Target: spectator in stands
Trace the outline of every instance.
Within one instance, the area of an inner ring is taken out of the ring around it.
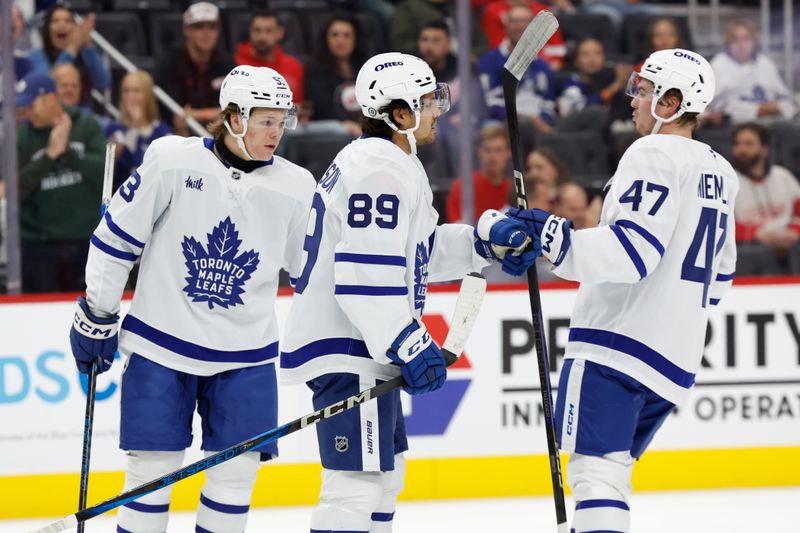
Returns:
[[[32,68],[32,64],[28,57],[28,51],[21,48],[21,43],[25,29],[25,22],[20,8],[16,4],[12,4],[12,40],[14,44],[13,56],[14,58],[14,70],[15,80],[22,79]],[[0,53],[0,84],[2,84],[2,77],[5,70],[2,63],[2,56]],[[2,42],[0,42],[0,51],[2,51]],[[2,94],[0,94],[0,104],[2,101]]]
[[[218,117],[219,107],[219,92],[223,79],[234,66],[233,60],[221,51],[218,47],[220,32],[219,8],[210,2],[199,2],[189,6],[185,11],[183,17],[184,45],[172,50],[159,64],[156,70],[155,78],[159,86],[182,106],[186,114],[204,125]],[[172,119],[176,133],[187,136],[189,130],[182,116],[175,115]]]
[[[531,180],[536,186],[533,199],[538,205],[528,207],[538,207],[542,209],[548,209],[540,205],[547,205],[552,212],[552,205],[556,198],[558,187],[570,181],[569,172],[565,164],[550,147],[540,147],[531,151],[526,158],[526,183]],[[527,191],[530,203],[531,191]]]
[[[782,80],[774,62],[757,48],[758,35],[754,24],[750,20],[738,19],[729,23],[725,32],[726,50],[719,53],[710,61],[716,76],[716,89],[711,111],[704,118],[712,124],[718,124],[722,121],[723,115],[729,117],[734,124],[759,119],[790,119],[796,115],[797,107],[792,94]]]
[[[660,17],[651,22],[646,31],[645,38],[645,46],[640,52],[640,62],[636,65],[635,69],[638,73],[643,63],[643,58],[649,57],[653,52],[670,49],[686,47],[685,40],[677,23],[672,17]]]
[[[735,204],[736,234],[738,253],[737,274],[777,274],[785,271],[787,265],[795,274],[800,272],[800,185],[792,173],[785,168],[769,163],[769,135],[765,126],[754,123],[745,123],[736,127],[733,132],[732,163],[739,176],[740,188]]]
[[[338,120],[351,135],[358,136],[361,132],[358,122],[361,112],[355,97],[355,79],[359,69],[365,60],[364,49],[356,20],[348,15],[341,14],[333,16],[322,30],[320,42],[324,44],[307,66],[304,89],[305,97],[312,120]]]
[[[284,52],[281,43],[285,34],[284,28],[277,14],[271,11],[257,11],[249,23],[249,40],[239,44],[235,58],[237,65],[248,65],[271,68],[284,76],[292,91],[294,104],[300,104],[304,101],[303,90],[303,83],[304,73],[302,64],[298,59]]]
[[[559,216],[572,220],[574,229],[583,229],[598,226],[603,200],[597,195],[590,204],[587,192],[580,184],[569,182],[563,184],[558,188],[555,200],[553,213]]]
[[[71,63],[62,63],[53,67],[50,74],[56,85],[56,94],[60,103],[64,106],[80,106],[82,89],[81,79],[79,70]]]
[[[49,76],[31,72],[17,85],[16,106],[27,108],[29,122],[19,127],[17,142],[23,288],[27,292],[79,291],[83,289],[83,278],[90,236],[97,224],[103,177],[105,139],[98,122],[75,107],[63,106],[57,100],[55,83]]]
[[[153,79],[147,72],[139,70],[127,73],[121,82],[119,107],[120,113],[120,120],[106,127],[105,134],[108,139],[117,143],[114,183],[114,191],[141,165],[146,149],[154,140],[172,133],[171,128],[160,119],[157,103],[153,90]]]
[[[644,0],[582,0],[581,5],[581,9],[588,13],[602,14],[607,16],[611,21],[616,32],[619,33],[622,28],[625,17],[629,15],[642,14],[651,14],[655,11],[654,7]]]
[[[444,20],[439,19],[425,24],[421,29],[418,44],[418,55],[430,65],[438,82],[448,83],[451,100],[451,110],[437,120],[437,145],[419,146],[419,156],[426,168],[429,176],[434,179],[443,178],[451,181],[456,174],[459,156],[459,142],[458,129],[461,117],[461,101],[463,92],[458,74],[458,58],[452,53],[450,29]],[[473,142],[470,146],[477,144],[480,127],[487,113],[480,84],[476,76],[470,76],[470,103],[469,107],[473,118]]]
[[[576,45],[574,63],[575,71],[563,82],[560,95],[557,101],[560,118],[564,119],[576,113],[586,113],[589,107],[596,106],[610,112],[599,114],[595,112],[586,119],[597,124],[607,124],[612,106],[615,111],[615,118],[624,119],[630,117],[630,104],[624,93],[633,66],[621,62],[612,67],[607,65],[603,45],[599,40],[589,37],[581,40]],[[584,124],[585,128],[591,126],[591,122]],[[571,120],[578,120],[577,116]]]
[[[455,2],[451,0],[403,0],[396,8],[390,22],[390,40],[393,50],[413,54],[416,48],[421,29],[425,24],[434,20],[444,19],[451,29],[451,33],[455,34],[456,26]],[[486,38],[476,17],[472,17],[471,32],[472,51],[473,57],[478,57],[487,51]]]
[[[464,220],[462,212],[462,178],[457,178],[452,185],[447,202],[447,222],[473,224],[486,209],[501,209],[506,205],[511,184],[508,170],[511,154],[507,130],[500,126],[488,125],[481,132],[481,139],[478,149],[479,169],[474,170],[472,179],[473,195],[473,202],[472,219]]]
[[[527,6],[534,15],[550,6],[531,0],[495,0],[487,5],[480,16],[480,23],[488,39],[488,47],[493,48],[498,48],[506,37],[506,23],[510,8],[517,5]],[[563,36],[558,28],[539,53],[539,57],[545,60],[554,71],[563,68],[566,51]]]
[[[521,136],[524,136],[523,145],[529,146],[533,145],[531,137],[534,132],[545,133],[552,131],[555,120],[554,90],[551,69],[543,59],[535,58],[520,82],[517,95],[517,111],[519,118]],[[509,11],[506,23],[506,33],[507,37],[499,47],[489,51],[480,58],[478,65],[485,98],[490,117],[496,120],[505,121],[506,115],[502,87],[502,80],[505,62],[534,15],[527,6],[514,6]]]
[[[62,5],[55,5],[46,12],[41,30],[43,48],[32,51],[29,57],[33,66],[33,71],[46,76],[53,66],[63,63],[73,63],[81,73],[82,91],[80,101],[88,104],[91,88],[104,91],[111,87],[111,74],[103,62],[99,52],[92,44],[91,37],[95,21],[94,14],[89,14],[77,24],[73,12]]]

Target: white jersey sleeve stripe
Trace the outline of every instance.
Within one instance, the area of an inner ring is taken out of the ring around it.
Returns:
[[[110,230],[118,237],[122,239],[126,242],[136,247],[140,248],[144,248],[145,243],[138,240],[125,231],[116,224],[113,220],[110,211],[106,211],[104,218],[107,225]]]
[[[665,248],[658,239],[654,235],[638,224],[630,220],[620,219],[615,223],[619,226],[633,231],[639,234],[657,250],[660,256],[663,256],[665,252]]]
[[[340,285],[336,284],[334,294],[341,295],[383,296],[404,296],[408,295],[408,287],[404,286],[378,286],[356,285]]]
[[[644,279],[647,275],[647,269],[641,257],[636,249],[625,234],[619,225],[614,224],[610,226],[610,228],[617,238],[639,273],[640,279]]]
[[[340,252],[335,254],[334,258],[335,262],[347,262],[364,264],[381,265],[407,267],[407,262],[405,256],[352,253],[346,253]]]
[[[589,328],[570,328],[569,342],[579,342],[603,347],[635,358],[641,361],[675,384],[688,390],[695,382],[695,374],[686,371],[675,364],[666,357],[645,344],[630,337],[609,331]]]
[[[134,262],[138,259],[137,255],[117,249],[107,244],[101,240],[95,235],[93,234],[90,240],[91,244],[100,250],[113,257],[124,260]]]
[[[214,349],[190,342],[164,332],[148,324],[129,313],[122,322],[122,329],[143,338],[152,343],[174,353],[190,359],[219,363],[238,363],[251,364],[262,363],[278,356],[278,342],[276,341],[259,348],[233,351]]]

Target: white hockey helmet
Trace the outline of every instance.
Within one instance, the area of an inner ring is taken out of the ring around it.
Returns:
[[[637,96],[639,78],[647,79],[655,85],[651,105],[651,114],[657,121],[653,133],[657,132],[661,124],[673,122],[685,113],[702,113],[713,98],[715,91],[715,76],[712,68],[707,60],[695,52],[677,48],[654,52],[644,62],[639,73],[632,73],[627,92],[631,96]],[[676,113],[667,118],[658,117],[655,112],[658,101],[671,89],[678,89],[682,95],[682,101]]]
[[[368,60],[360,69],[355,83],[356,97],[364,116],[374,119],[381,119],[397,132],[406,134],[412,147],[412,152],[416,153],[416,142],[412,133],[419,127],[419,119],[422,108],[422,96],[429,93],[434,93],[434,103],[441,113],[448,112],[450,105],[450,96],[447,84],[437,83],[433,71],[425,61],[413,55],[396,52],[377,54]],[[406,130],[399,130],[387,113],[380,110],[394,100],[404,100],[415,115],[415,126]]]
[[[288,113],[284,126],[288,129],[295,129],[297,122],[297,113],[294,105],[292,92],[283,76],[276,71],[266,67],[257,67],[245,65],[241,65],[234,68],[224,79],[220,89],[220,96],[219,101],[221,109],[225,109],[229,104],[237,104],[243,125],[243,131],[239,134],[235,134],[227,120],[225,125],[229,133],[236,138],[237,143],[247,157],[252,159],[244,145],[244,138],[252,110],[256,108],[285,109]]]

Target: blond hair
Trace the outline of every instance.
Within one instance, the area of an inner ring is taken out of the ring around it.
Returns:
[[[130,80],[137,81],[143,86],[144,91],[143,114],[145,121],[149,124],[160,119],[160,117],[153,88],[154,84],[153,79],[150,74],[145,71],[137,70],[126,74],[123,78],[121,85],[120,104],[121,122],[130,127],[133,126],[131,118],[122,102],[122,89],[124,89],[125,83]]]

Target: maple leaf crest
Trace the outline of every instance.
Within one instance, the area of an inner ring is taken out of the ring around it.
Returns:
[[[244,292],[244,283],[249,280],[259,264],[259,253],[251,250],[238,253],[241,242],[234,224],[228,216],[207,234],[207,247],[191,236],[183,236],[182,249],[188,271],[185,280],[188,284],[182,289],[195,302],[206,302],[210,310],[216,305],[226,308],[243,303],[241,296]]]
[[[430,258],[428,249],[424,241],[417,244],[415,260],[414,277],[414,291],[415,309],[422,311],[425,304],[428,280],[428,265]]]

